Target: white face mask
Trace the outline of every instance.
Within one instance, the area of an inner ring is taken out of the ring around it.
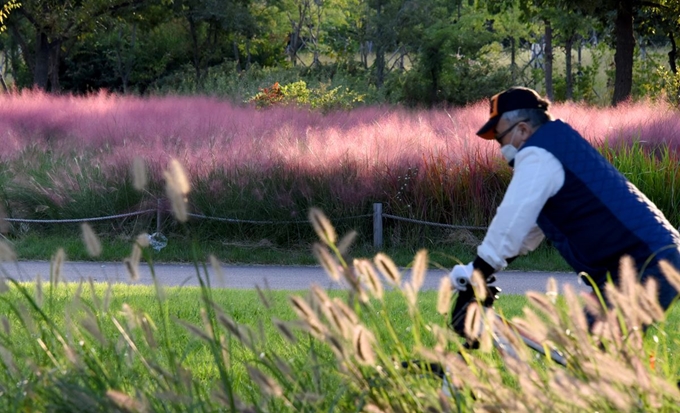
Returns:
[[[511,162],[517,154],[518,150],[513,144],[512,146],[516,132],[516,128],[512,133],[512,137],[509,144],[502,146],[500,150],[502,155],[506,160],[506,161]]]

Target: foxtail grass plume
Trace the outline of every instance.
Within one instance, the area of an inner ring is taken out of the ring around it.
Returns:
[[[325,290],[316,284],[312,284],[310,287],[311,292],[314,299],[319,308],[327,307],[331,305],[331,301]]]
[[[322,266],[331,279],[336,282],[339,282],[341,277],[339,267],[339,263],[333,258],[329,252],[326,247],[318,243],[315,243],[312,248],[313,254],[317,260]]]
[[[418,251],[415,257],[411,272],[411,283],[414,292],[418,292],[421,288],[424,282],[426,276],[428,257],[427,250],[423,250]]]
[[[619,281],[619,288],[621,293],[625,295],[628,301],[634,304],[637,304],[637,288],[639,284],[637,282],[637,272],[632,256],[626,255],[620,258]]]
[[[294,310],[305,326],[310,332],[318,338],[322,338],[326,336],[327,332],[327,328],[321,323],[317,315],[307,303],[305,300],[298,296],[290,296],[289,298]]]
[[[332,301],[335,307],[341,311],[343,315],[353,326],[359,324],[359,319],[355,312],[342,300],[338,297],[334,297]]]
[[[205,308],[201,308],[200,311],[201,319],[203,323],[203,327],[205,332],[210,336],[211,340],[214,340],[215,336],[214,335],[214,331],[213,326],[209,318],[208,313]]]
[[[556,279],[553,277],[549,277],[547,282],[546,291],[546,296],[548,296],[554,305],[556,301],[558,293],[558,287]]]
[[[376,356],[374,351],[375,339],[371,332],[361,325],[357,325],[354,330],[353,341],[354,356],[358,360],[360,364],[371,366],[376,365]]]
[[[466,337],[471,339],[475,339],[479,338],[482,332],[483,324],[483,317],[479,306],[476,302],[472,302],[468,306],[464,323],[464,330]]]
[[[135,157],[132,164],[132,168],[133,186],[136,190],[141,191],[145,189],[147,184],[147,175],[146,166],[144,160],[140,157]]]
[[[677,269],[666,260],[661,260],[659,265],[663,273],[666,277],[671,285],[675,288],[676,291],[680,291],[680,269]]]
[[[400,286],[401,280],[401,274],[397,267],[394,263],[390,257],[383,253],[378,253],[374,258],[374,262],[376,267],[383,275],[389,282],[395,286]]]
[[[52,285],[58,284],[62,277],[62,270],[63,264],[66,258],[66,256],[63,248],[59,248],[55,254],[52,258],[50,272],[50,281]]]
[[[138,281],[140,277],[139,274],[139,265],[141,258],[141,254],[142,252],[140,247],[136,242],[132,248],[132,252],[130,256],[125,258],[123,262],[125,266],[129,276],[132,281]]]
[[[328,245],[332,245],[336,243],[337,239],[337,235],[335,230],[330,221],[320,209],[313,207],[308,211],[308,218],[319,238]]]
[[[588,353],[590,353],[591,346],[587,344],[590,343],[589,329],[585,314],[585,313],[576,293],[570,284],[566,284],[564,287],[564,294],[567,305],[567,310],[569,315],[569,319],[573,325],[573,329],[572,333],[576,338],[582,344],[581,348]]]
[[[183,168],[177,159],[172,159],[168,168],[168,170],[164,171],[164,175],[166,182],[166,194],[170,201],[173,213],[177,221],[184,223],[188,220],[187,199],[187,194],[189,193],[190,189],[189,181]]]
[[[101,243],[98,237],[88,223],[82,223],[81,228],[83,239],[85,245],[89,255],[92,257],[96,257],[100,255],[102,251]]]
[[[585,292],[581,292],[580,296],[583,301],[586,311],[596,319],[600,320],[605,317],[605,310],[604,308],[596,296],[593,294]]]
[[[318,303],[319,307],[327,320],[329,325],[337,332],[341,334],[346,339],[351,340],[354,327],[358,321],[356,314],[349,309],[343,301],[339,300],[331,300],[323,289],[313,284],[312,289],[313,296]]]
[[[136,238],[135,243],[141,248],[145,248],[149,247],[150,243],[149,237],[150,237],[148,233],[140,233]]]
[[[223,287],[226,286],[224,274],[221,263],[219,261],[213,254],[210,254],[209,259],[212,268],[214,273],[217,279],[218,285]],[[258,293],[260,291],[258,286]]]
[[[536,313],[528,307],[524,307],[523,310],[524,313],[523,318],[516,317],[511,320],[514,327],[515,327],[520,331],[522,330],[526,332],[539,343],[543,343],[547,339],[548,333],[548,328]]]
[[[13,262],[17,260],[17,256],[14,250],[9,243],[3,240],[0,240],[0,262]]]
[[[38,305],[42,305],[43,293],[43,285],[42,278],[40,274],[37,274],[35,285],[35,300]]]
[[[147,410],[145,404],[122,392],[117,390],[110,389],[106,391],[106,396],[117,405],[117,406],[125,411],[132,412],[144,412]]]
[[[449,311],[451,306],[452,290],[452,284],[451,280],[449,276],[445,276],[441,278],[438,293],[437,308],[437,312],[442,315],[447,315]]]
[[[353,259],[353,265],[363,283],[368,286],[368,289],[375,298],[382,301],[384,294],[384,289],[381,281],[374,269],[370,261],[366,259]]]
[[[271,309],[272,305],[270,301],[264,293],[264,292],[260,287],[259,285],[256,285],[255,288],[261,303],[265,306],[266,309]],[[224,281],[221,282],[224,284]]]
[[[276,397],[280,397],[283,393],[282,389],[277,382],[257,368],[249,365],[247,365],[247,369],[250,377],[258,386],[264,393],[270,396]]]
[[[297,343],[297,339],[292,330],[288,326],[288,322],[281,320],[277,318],[273,318],[272,321],[277,330],[281,333],[286,340],[293,344]]]
[[[146,341],[152,349],[158,349],[158,344],[155,338],[154,333],[156,328],[152,321],[149,320],[145,314],[140,317],[140,325],[142,329]]]
[[[658,284],[657,280],[653,278],[649,278],[645,283],[643,292],[640,296],[640,304],[643,310],[647,312],[654,321],[662,321],[665,317],[664,311],[658,301],[657,290],[658,292]]]
[[[484,353],[490,353],[493,348],[493,333],[492,335],[493,326],[492,328],[494,322],[501,322],[496,319],[494,310],[491,308],[485,308],[484,315],[484,319],[486,326],[482,330],[480,340],[480,350]]]
[[[487,291],[486,282],[483,275],[479,270],[474,270],[471,279],[471,284],[474,290],[475,296],[478,300],[482,301],[486,300],[487,296]]]
[[[349,249],[356,239],[357,235],[358,235],[356,231],[352,230],[342,237],[337,246],[338,250],[340,254],[345,255],[349,250]]]
[[[549,318],[550,322],[555,325],[559,325],[560,323],[558,312],[556,308],[544,294],[539,293],[535,291],[527,291],[526,296],[531,303],[544,315]]]
[[[100,344],[105,345],[107,344],[107,340],[100,330],[99,325],[94,314],[88,314],[86,318],[81,321],[81,326],[93,337],[97,340]]]
[[[197,337],[204,341],[211,342],[212,338],[209,333],[203,330],[197,326],[183,320],[178,320],[179,324],[180,324],[192,334]]]

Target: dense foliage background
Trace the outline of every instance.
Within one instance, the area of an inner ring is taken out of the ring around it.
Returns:
[[[464,104],[478,100],[505,87],[518,84],[534,87],[554,100],[573,100],[602,104],[619,103],[631,97],[662,97],[678,103],[677,49],[679,0],[593,2],[554,0],[451,0],[87,0],[77,1],[27,0],[20,3],[5,0],[1,20],[6,29],[0,37],[2,86],[6,89],[34,87],[53,92],[87,93],[103,89],[112,92],[148,94],[171,93],[220,95],[241,103],[277,81],[282,86],[302,80],[320,95],[336,89],[347,93],[344,104],[393,103],[415,105]]]

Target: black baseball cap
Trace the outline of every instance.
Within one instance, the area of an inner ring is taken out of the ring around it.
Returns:
[[[523,87],[513,87],[491,97],[490,102],[490,116],[488,120],[476,134],[484,139],[490,140],[495,138],[495,128],[500,118],[504,113],[519,109],[538,109],[547,111],[549,105],[548,101],[540,97],[537,92],[531,89]]]

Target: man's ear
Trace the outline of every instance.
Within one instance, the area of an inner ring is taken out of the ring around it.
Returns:
[[[531,135],[533,130],[533,129],[529,123],[523,122],[517,126],[520,130],[522,134],[523,137],[522,142],[526,141]]]

